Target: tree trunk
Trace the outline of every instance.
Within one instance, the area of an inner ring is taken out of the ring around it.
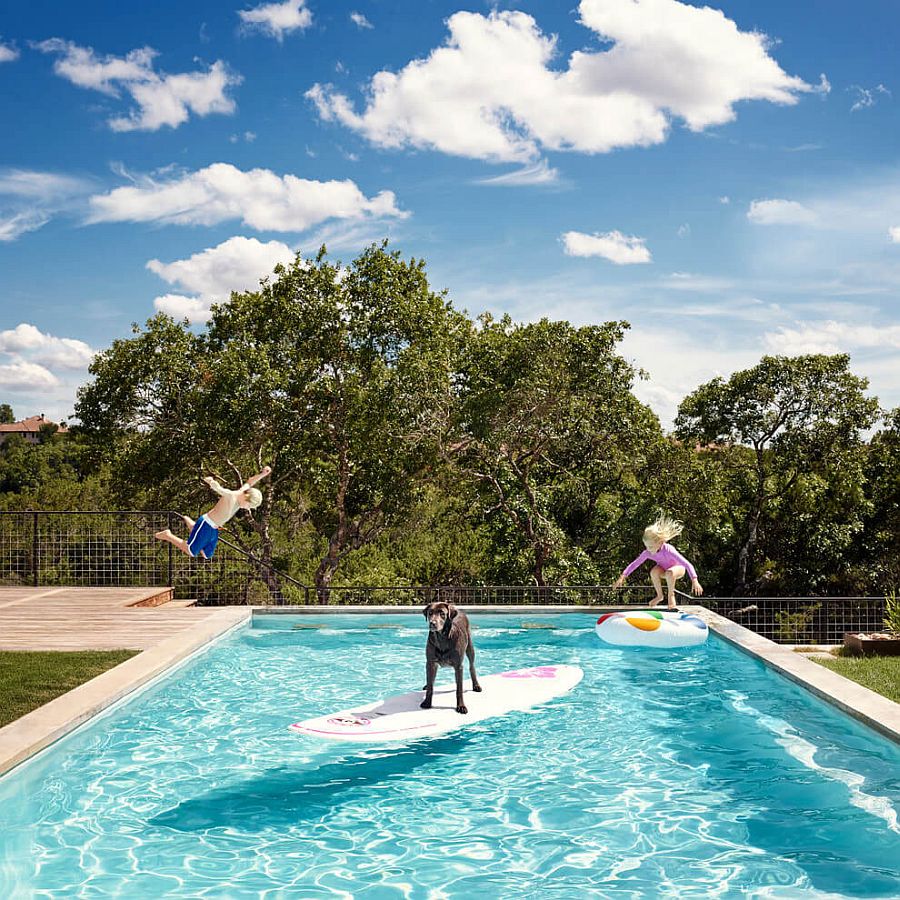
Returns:
[[[314,577],[317,601],[321,605],[328,605],[330,597],[330,585],[339,565],[339,559],[337,555],[332,552],[334,544],[330,542],[328,554],[321,560]]]
[[[535,557],[533,573],[533,577],[537,586],[542,587],[546,586],[544,574],[544,567],[548,557],[546,545],[539,543],[535,545]]]
[[[748,524],[747,536],[740,548],[738,556],[737,578],[736,593],[743,593],[747,591],[748,573],[758,538],[758,529],[765,498],[765,471],[763,466],[762,451],[757,449],[757,488],[752,512]]]
[[[273,543],[270,531],[271,514],[275,490],[273,487],[265,493],[259,522],[255,523],[255,528],[261,540],[260,574],[269,592],[270,598],[276,605],[283,605],[284,599],[280,578],[273,568]]]

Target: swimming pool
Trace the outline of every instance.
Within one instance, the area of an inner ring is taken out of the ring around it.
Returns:
[[[421,616],[262,616],[168,678],[0,780],[0,897],[236,897],[471,898],[900,896],[900,750],[713,636],[706,646],[677,652],[605,648],[593,634],[595,615],[474,615],[479,674],[558,661],[582,666],[586,677],[572,693],[536,710],[482,722],[443,737],[392,748],[320,743],[291,734],[286,726],[299,719],[422,686],[425,632]]]

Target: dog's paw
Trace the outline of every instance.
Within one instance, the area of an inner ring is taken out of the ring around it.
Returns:
[[[467,714],[468,710],[466,706],[464,705],[460,705],[456,707],[456,711],[460,714]]]
[[[475,692],[482,692],[482,687],[478,684],[474,685],[473,684],[472,690]]]
[[[431,702],[427,700],[422,700],[424,701],[420,704],[420,708],[426,709],[430,709],[432,707],[432,703]]]

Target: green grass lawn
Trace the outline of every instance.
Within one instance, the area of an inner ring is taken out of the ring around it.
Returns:
[[[110,651],[48,652],[0,652],[0,727],[14,720],[135,655],[139,651],[117,650]]]
[[[829,660],[816,658],[815,661],[844,676],[861,684],[866,687],[883,695],[896,702],[900,702],[900,656],[866,657],[840,656]]]

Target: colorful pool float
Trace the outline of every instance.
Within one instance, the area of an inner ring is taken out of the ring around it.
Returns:
[[[595,626],[595,630],[599,638],[606,643],[618,646],[641,646],[663,648],[676,648],[700,645],[708,639],[708,628],[705,622],[695,615],[684,612],[653,611],[623,611],[604,614],[599,617]]]

